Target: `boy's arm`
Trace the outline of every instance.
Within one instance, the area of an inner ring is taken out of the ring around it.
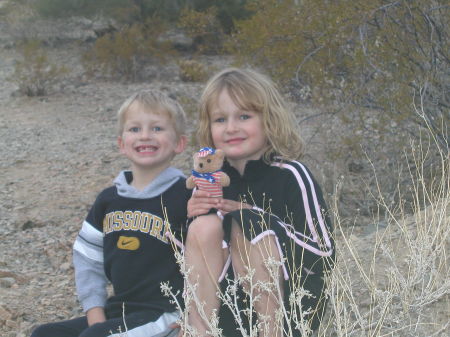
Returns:
[[[103,234],[85,221],[76,239],[73,249],[73,261],[75,272],[75,281],[79,300],[83,308],[83,311],[88,312],[91,308],[98,307],[104,307],[107,296],[106,286],[107,280],[104,270],[103,259]]]
[[[105,315],[104,308],[102,307],[94,307],[90,309],[86,312],[86,314],[89,327],[97,323],[101,323],[106,321],[106,317]]]

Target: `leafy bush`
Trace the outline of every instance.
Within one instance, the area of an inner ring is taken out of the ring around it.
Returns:
[[[368,1],[363,0],[349,1],[306,0],[301,1],[255,0],[250,5],[255,14],[249,19],[237,22],[237,31],[230,44],[230,49],[242,59],[263,67],[279,79],[287,82],[294,79],[298,89],[308,87],[312,102],[321,105],[336,106],[335,113],[342,107],[341,103],[347,104],[346,111],[350,108],[357,112],[360,107],[372,110],[378,120],[379,131],[388,128],[391,121],[411,130],[413,123],[426,128],[427,122],[440,140],[440,145],[449,153],[450,138],[446,127],[450,121],[449,82],[450,57],[448,53],[450,21],[446,1],[411,0],[388,2],[384,0]],[[423,115],[416,114],[411,107],[411,95],[415,96],[414,104],[424,103]]]
[[[319,166],[322,170],[327,192],[331,195],[337,181],[344,175],[346,180],[340,191],[341,203],[347,210],[346,217],[358,210],[368,217],[380,211],[368,192],[378,188],[372,172],[373,167],[381,181],[379,187],[384,197],[394,204],[399,201],[398,178],[418,168],[404,160],[400,166],[398,159],[403,158],[412,150],[407,147],[407,139],[411,136],[430,145],[430,151],[436,153],[438,147],[448,155],[450,142],[448,126],[450,121],[449,80],[450,58],[448,52],[450,24],[445,1],[410,0],[389,2],[383,0],[369,1],[362,0],[348,1],[307,0],[299,1],[255,0],[249,2],[249,9],[255,14],[250,18],[236,22],[236,31],[226,45],[240,62],[263,68],[283,85],[297,102],[311,104],[313,112],[298,119],[306,126],[305,131],[309,141],[315,144],[314,152],[325,154]],[[426,167],[430,169],[436,157],[429,155]],[[400,183],[403,194],[409,190],[408,184]],[[431,171],[424,177],[431,178]],[[438,142],[431,141],[434,136]]]
[[[186,32],[189,36],[193,38],[194,44],[198,52],[205,54],[216,54],[220,52],[222,48],[222,43],[224,36],[220,23],[217,18],[217,7],[211,7],[204,11],[198,11],[185,8],[182,12],[179,19],[178,26]]]
[[[18,84],[20,92],[28,96],[41,96],[46,95],[51,87],[60,80],[68,71],[65,67],[50,62],[46,53],[39,40],[30,40],[22,43],[18,48],[21,58],[22,59],[16,61],[13,75],[8,79]]]
[[[246,7],[247,0],[229,0],[225,1],[219,0],[193,0],[189,1],[185,1],[186,7],[193,10],[200,12],[205,12],[214,7],[216,12],[216,17],[221,26],[222,30],[227,34],[231,33],[234,29],[234,20],[242,19],[248,17],[251,13]]]
[[[177,63],[180,69],[180,77],[182,81],[189,82],[201,82],[206,81],[209,75],[208,69],[201,63],[197,61],[193,60],[182,60]]]
[[[84,55],[84,66],[89,73],[99,73],[108,77],[124,79],[124,80],[133,81],[139,80],[143,75],[143,67],[152,61],[164,62],[169,54],[170,56],[173,52],[168,43],[158,42],[158,37],[163,30],[164,25],[159,21],[155,19],[152,25],[146,25],[136,24],[125,28],[118,32],[109,33],[97,39],[92,49]]]
[[[213,7],[217,8],[217,17],[223,29],[228,33],[232,31],[233,27],[233,19],[238,18],[243,18],[247,13],[244,8],[246,0],[226,0],[228,1],[212,0],[110,0],[35,0],[33,5],[37,12],[42,16],[56,18],[75,16],[83,16],[92,17],[98,15],[102,15],[113,18],[123,23],[129,24],[142,23],[153,17],[157,17],[166,22],[173,22],[177,21],[183,8],[187,7],[200,12],[204,12]]]
[[[78,16],[94,16],[106,9],[108,14],[110,8],[111,9],[123,7],[130,4],[130,0],[98,0],[94,1],[88,0],[36,0],[33,5],[37,12],[39,14],[44,17],[55,18]]]

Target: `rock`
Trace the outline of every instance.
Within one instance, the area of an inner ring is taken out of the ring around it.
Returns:
[[[167,31],[159,36],[158,41],[159,42],[163,43],[168,42],[177,50],[185,52],[194,50],[194,42],[192,38],[186,35],[183,31],[175,29]]]
[[[4,322],[11,319],[12,318],[12,314],[2,306],[0,306],[0,322]]]
[[[0,278],[0,287],[4,288],[8,288],[12,287],[15,282],[15,279],[10,277],[5,277],[7,278]]]
[[[11,320],[6,320],[5,325],[5,326],[10,328],[15,329],[19,326],[18,325],[15,321]]]

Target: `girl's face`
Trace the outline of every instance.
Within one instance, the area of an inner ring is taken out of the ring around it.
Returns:
[[[213,105],[210,111],[210,129],[212,138],[215,148],[222,149],[230,165],[237,169],[242,175],[247,161],[259,159],[266,150],[268,142],[264,130],[261,113],[243,110],[232,100],[227,90],[223,90],[218,97],[216,104]]]

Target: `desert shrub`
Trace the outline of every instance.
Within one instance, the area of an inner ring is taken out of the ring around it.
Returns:
[[[158,42],[158,36],[162,33],[164,25],[155,18],[154,25],[144,25],[136,24],[131,26],[127,26],[120,31],[107,34],[97,39],[91,50],[86,53],[83,58],[83,63],[88,73],[97,73],[109,77],[132,81],[140,80],[146,74],[142,71],[146,65],[151,62],[164,62],[169,55],[173,54],[173,51],[168,43]]]
[[[195,47],[199,53],[208,54],[216,54],[220,52],[222,48],[222,44],[224,36],[220,23],[217,18],[217,7],[211,7],[203,11],[195,11],[197,10],[187,8],[183,9],[178,22],[178,26],[182,29],[193,39]]]
[[[35,0],[32,6],[36,9],[37,13],[44,17],[51,18],[56,18],[76,16],[86,16],[90,17],[98,14],[102,11],[117,7],[123,7],[130,2],[127,0],[98,0],[94,1],[86,0]]]
[[[242,19],[248,17],[251,13],[246,7],[247,0],[229,0],[225,1],[217,0],[190,0],[184,2],[187,8],[200,12],[208,11],[212,7],[214,7],[216,11],[216,17],[220,24],[223,31],[227,34],[231,33],[234,29],[234,20]]]
[[[444,1],[410,0],[391,2],[380,0],[368,2],[363,0],[349,1],[306,0],[300,1],[257,0],[249,2],[254,14],[250,19],[239,21],[229,48],[243,60],[263,67],[274,76],[286,83],[293,80],[296,86],[294,90],[307,92],[311,101],[319,106],[326,105],[345,120],[345,113],[351,109],[356,115],[361,108],[370,109],[377,122],[376,128],[381,132],[390,128],[391,121],[410,133],[415,123],[424,128],[428,122],[440,141],[438,145],[448,152],[449,136],[447,128],[450,119],[448,90],[450,62],[448,53],[449,25],[448,7]],[[415,103],[426,103],[422,115],[418,115],[411,107],[411,95],[415,95]],[[353,123],[359,130],[364,127]]]
[[[237,57],[239,62],[262,68],[280,82],[293,99],[300,103],[309,105],[314,113],[298,117],[316,153],[324,153],[327,160],[321,162],[327,193],[333,194],[332,188],[342,175],[346,178],[341,191],[341,205],[347,208],[346,216],[358,210],[369,216],[379,208],[367,192],[376,188],[372,168],[377,172],[384,197],[394,203],[399,202],[398,177],[417,167],[404,158],[410,150],[406,145],[410,136],[428,142],[430,129],[438,141],[431,143],[430,151],[436,152],[438,147],[448,154],[450,113],[448,97],[450,60],[448,56],[449,24],[448,8],[443,1],[410,0],[391,2],[380,0],[367,2],[363,0],[349,1],[306,0],[300,1],[256,0],[248,2],[254,16],[236,23],[236,31],[226,45]],[[436,157],[430,156],[425,167],[430,167]],[[402,192],[407,192],[409,185],[401,181]]]
[[[180,77],[182,81],[189,82],[201,82],[206,81],[209,76],[209,72],[207,67],[200,62],[193,60],[182,60],[177,63],[180,69]]]
[[[448,299],[450,292],[450,267],[448,254],[450,247],[450,165],[448,156],[443,152],[439,152],[439,165],[432,180],[426,178],[424,168],[431,154],[427,149],[427,145],[410,143],[413,149],[411,158],[406,159],[422,169],[412,172],[407,178],[413,192],[413,215],[404,206],[410,203],[409,197],[393,205],[387,202],[377,190],[372,195],[387,216],[375,217],[371,232],[367,237],[357,237],[347,228],[343,227],[337,214],[336,223],[340,233],[337,237],[337,251],[340,257],[336,268],[329,280],[330,315],[319,331],[319,336],[327,336],[333,333],[339,336],[446,336],[449,324],[448,319],[449,310]]]
[[[105,15],[117,19],[121,22],[130,24],[135,23],[142,23],[152,17],[157,16],[161,19],[166,20],[173,20],[177,17],[182,5],[183,1],[179,0],[98,0],[94,1],[90,0],[35,0],[34,7],[41,16],[55,18],[77,16],[83,16],[92,17],[98,15]]]
[[[57,18],[75,16],[84,16],[91,17],[100,15],[110,17],[115,19],[122,23],[131,24],[142,23],[153,17],[157,17],[166,22],[173,22],[177,21],[183,8],[188,7],[200,12],[204,12],[213,7],[217,8],[217,19],[222,27],[226,32],[230,32],[233,28],[233,19],[242,18],[247,14],[244,7],[246,0],[228,0],[230,1],[208,0],[98,0],[94,1],[90,0],[35,0],[33,6],[40,15],[44,17]]]
[[[17,47],[21,58],[15,62],[13,75],[8,79],[17,84],[20,92],[28,96],[41,96],[46,95],[51,87],[59,81],[61,80],[68,70],[63,66],[55,64],[50,61],[44,48],[39,40],[29,40],[24,42]]]

